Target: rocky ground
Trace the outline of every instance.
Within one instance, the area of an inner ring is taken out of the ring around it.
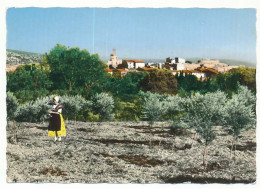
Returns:
[[[53,138],[47,137],[47,127],[48,123],[41,124],[27,123],[22,123],[15,132],[10,122],[7,128],[7,182],[46,183],[52,182],[59,183],[187,183],[254,183],[256,179],[256,143],[255,128],[245,132],[239,137],[236,151],[236,158],[230,159],[230,150],[232,138],[222,127],[215,127],[216,138],[209,147],[208,152],[208,167],[202,166],[203,154],[203,141],[199,138],[193,140],[195,135],[194,131],[177,129],[171,130],[168,122],[157,123],[150,129],[147,122],[120,122],[88,123],[78,122],[76,126],[71,122],[66,124],[67,128],[67,136],[60,142],[54,142]],[[17,133],[17,138],[14,137],[14,133]]]

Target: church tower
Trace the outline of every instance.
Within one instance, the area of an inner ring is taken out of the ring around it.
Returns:
[[[116,55],[116,51],[114,48],[112,52],[110,55],[110,62],[109,60],[107,64],[109,68],[111,65],[114,69],[115,68],[120,64],[122,64],[122,60],[118,60]]]
[[[117,50],[113,49],[112,54],[110,56],[110,61],[115,62],[117,61],[116,51]]]

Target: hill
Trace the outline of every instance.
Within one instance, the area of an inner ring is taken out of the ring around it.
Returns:
[[[231,66],[242,66],[251,67],[255,68],[256,66],[257,65],[251,62],[242,61],[238,60],[230,59],[217,59],[222,63],[223,63],[227,64]],[[186,61],[190,61],[194,63],[197,63],[199,59],[200,60],[205,60],[205,58],[198,57],[194,57],[192,58],[187,58]]]
[[[11,49],[7,49],[7,52],[14,53],[22,55],[37,56],[42,56],[42,54],[38,53],[31,52],[18,50]]]
[[[6,63],[8,65],[26,64],[33,63],[37,62],[38,63],[42,62],[42,55],[38,53],[29,52],[17,50],[9,49],[7,49],[6,56],[7,56]]]

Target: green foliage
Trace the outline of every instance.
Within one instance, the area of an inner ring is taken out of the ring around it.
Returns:
[[[167,108],[167,112],[164,117],[164,119],[168,120],[168,119],[172,120],[180,117],[182,114],[184,110],[184,105],[185,101],[183,100],[186,98],[183,98],[177,95],[173,96],[169,96],[164,100],[165,102],[165,104]]]
[[[239,75],[237,73],[227,72],[225,73],[223,73],[215,75],[210,81],[211,87],[210,85],[210,90],[214,92],[215,91],[219,90],[223,91],[229,95],[230,96],[232,96],[232,93],[237,92],[238,87]]]
[[[111,79],[107,82],[106,83],[106,89],[112,92],[114,96],[120,97],[122,100],[125,95],[126,98],[124,98],[126,101],[130,98],[132,98],[129,96],[137,95],[140,90],[140,81],[148,74],[144,72],[132,72],[128,73],[127,73],[125,77],[121,78],[109,78]]]
[[[7,91],[9,91],[13,92],[19,101],[23,103],[31,100],[35,100],[38,97],[42,97],[48,95],[50,87],[51,87],[52,83],[49,79],[48,74],[44,71],[40,69],[40,65],[38,64],[30,64],[28,65],[24,65],[19,67],[16,71],[9,73],[7,73]]]
[[[177,80],[178,86],[178,94],[185,97],[185,96],[189,96],[194,92],[201,92],[205,90],[207,91],[207,87],[206,84],[208,84],[204,81],[198,80],[199,79],[195,76],[190,74],[184,76],[181,72],[181,74],[175,76]]]
[[[255,111],[254,113],[255,107],[256,99],[254,95],[247,87],[243,86],[239,86],[239,88],[238,93],[233,95],[231,99],[227,102],[225,113],[226,111],[225,118],[225,125],[227,125],[230,130],[229,130],[232,135],[237,137],[241,132],[255,126],[256,122],[256,118]]]
[[[93,112],[88,112],[88,114],[86,120],[87,121],[93,122],[97,122],[101,119],[100,118],[98,114],[93,114]]]
[[[12,93],[8,92],[7,95],[6,101],[7,105],[7,120],[14,120],[16,115],[17,107],[18,109],[19,104],[16,98]]]
[[[212,131],[212,127],[218,125],[222,125],[224,122],[224,120],[226,97],[225,93],[218,91],[217,92],[204,95],[198,94],[195,95],[185,99],[184,109],[184,113],[182,118],[181,119],[182,124],[185,125],[185,124],[190,128],[194,128],[202,137],[205,141],[206,146],[207,145],[213,140],[214,140],[215,136],[214,132]]]
[[[238,80],[240,84],[246,86],[254,93],[256,93],[256,68],[243,67],[239,67],[228,71],[233,74],[238,74]]]
[[[146,92],[149,91],[154,93],[163,94],[176,94],[178,89],[177,88],[177,81],[174,75],[168,70],[163,70],[155,69],[151,71],[150,71],[144,79],[140,81],[141,89]]]
[[[14,92],[14,94],[17,98],[18,101],[22,104],[26,103],[30,101],[35,100],[39,97],[44,97],[48,95],[49,95],[49,91],[45,89],[39,89],[41,90],[37,90],[36,93],[32,90],[19,90]]]
[[[47,56],[48,63],[51,69],[50,76],[51,80],[54,82],[53,89],[66,89],[70,92],[75,89],[82,88],[86,89],[85,97],[89,97],[98,92],[102,91],[103,85],[109,77],[105,70],[106,66],[100,59],[97,54],[90,55],[87,50],[81,50],[77,47],[68,49],[64,46],[60,45],[56,45],[50,52]]]
[[[96,94],[93,98],[93,103],[92,108],[94,113],[99,115],[101,120],[107,120],[112,118],[113,117],[113,113],[112,113],[114,106],[114,101],[112,96],[106,93],[99,93],[101,94]]]
[[[144,118],[149,121],[150,125],[151,127],[155,121],[160,121],[162,117],[167,111],[167,107],[166,102],[159,98],[157,97],[160,95],[147,92],[149,93],[143,93],[143,97],[144,101],[143,110]]]
[[[16,121],[21,122],[42,122],[49,118],[49,114],[50,106],[47,104],[51,101],[52,97],[53,96],[47,96],[49,97],[39,98],[33,102],[32,101],[27,103],[23,105],[18,107],[17,114],[15,118]]]
[[[120,121],[136,121],[140,119],[140,109],[138,105],[136,104],[140,102],[135,101],[133,102],[130,102],[116,101],[115,106],[115,120]]]
[[[60,99],[61,103],[63,107],[63,112],[64,116],[69,118],[70,119],[75,119],[76,121],[76,117],[85,110],[85,111],[89,110],[91,106],[91,102],[87,101],[82,97],[78,95],[74,96],[64,95],[66,96],[61,96]]]
[[[45,53],[42,58],[42,63],[40,65],[41,67],[41,71],[42,70],[48,73],[50,72],[50,65],[48,64],[48,60],[47,53]]]

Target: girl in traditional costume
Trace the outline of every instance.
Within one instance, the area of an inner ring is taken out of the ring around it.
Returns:
[[[60,142],[61,140],[61,136],[66,136],[66,130],[64,121],[63,117],[61,113],[62,113],[62,105],[58,103],[59,101],[59,97],[57,96],[56,95],[53,99],[53,103],[50,103],[54,106],[52,106],[52,110],[49,112],[51,116],[48,128],[48,136],[51,137],[55,137],[54,140],[57,141],[57,137]]]

